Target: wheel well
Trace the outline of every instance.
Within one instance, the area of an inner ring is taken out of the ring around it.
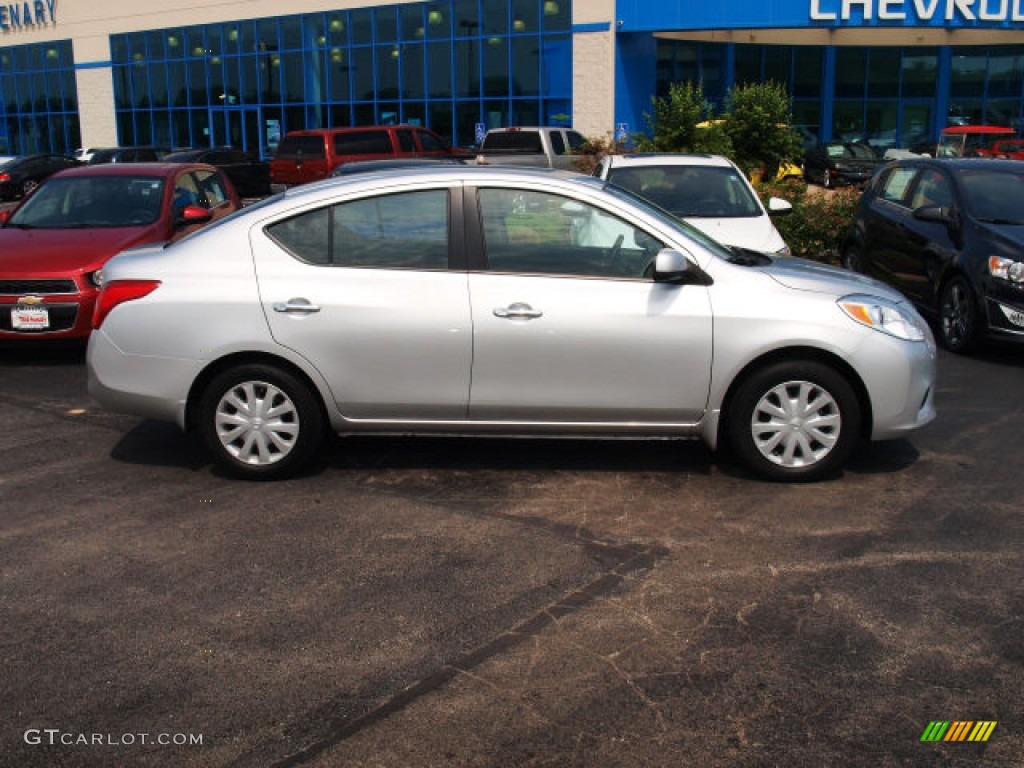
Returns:
[[[811,347],[798,347],[778,350],[769,353],[749,362],[732,381],[723,402],[717,429],[716,444],[721,443],[723,425],[726,423],[733,399],[741,383],[753,373],[774,364],[781,362],[812,361],[830,366],[846,378],[854,390],[861,412],[861,435],[870,438],[873,420],[870,399],[863,381],[853,368],[842,358],[827,351]]]
[[[185,427],[187,432],[192,433],[194,429],[195,407],[206,387],[212,379],[224,371],[241,365],[260,364],[277,367],[295,376],[308,386],[320,409],[325,425],[329,423],[325,405],[319,389],[305,372],[299,367],[287,360],[269,353],[253,352],[242,352],[229,355],[212,362],[195,379],[189,392],[186,406]]]

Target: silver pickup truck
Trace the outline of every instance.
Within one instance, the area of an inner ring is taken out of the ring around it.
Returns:
[[[575,170],[574,162],[577,158],[579,149],[587,140],[583,135],[571,129],[556,127],[512,127],[488,130],[477,153],[477,165],[513,165],[557,168]]]

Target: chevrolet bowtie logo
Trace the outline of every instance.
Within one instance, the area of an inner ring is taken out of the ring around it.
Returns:
[[[20,297],[17,301],[17,304],[33,306],[36,305],[40,305],[44,303],[43,297],[32,295]]]

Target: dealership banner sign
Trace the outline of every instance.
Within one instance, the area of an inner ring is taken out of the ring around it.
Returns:
[[[933,21],[958,22],[1024,22],[1024,0],[810,0],[810,18],[814,21],[831,21],[870,20],[929,23]]]
[[[56,23],[56,0],[35,0],[28,2],[0,4],[0,30],[5,32],[9,31],[36,27]]]

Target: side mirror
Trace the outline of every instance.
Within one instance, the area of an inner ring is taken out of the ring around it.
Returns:
[[[205,208],[198,206],[186,206],[177,217],[176,222],[176,226],[189,226],[197,224],[204,224],[208,222],[212,219],[212,212]]]
[[[926,205],[914,209],[912,214],[915,219],[922,221],[938,223],[949,225],[955,223],[955,219],[950,208],[933,205]]]
[[[709,276],[684,254],[672,249],[662,249],[655,257],[653,273],[654,283],[677,284],[700,284],[707,285],[711,283]]]
[[[779,216],[791,214],[793,210],[793,206],[789,201],[776,197],[771,197],[768,202],[767,211],[770,216]]]

